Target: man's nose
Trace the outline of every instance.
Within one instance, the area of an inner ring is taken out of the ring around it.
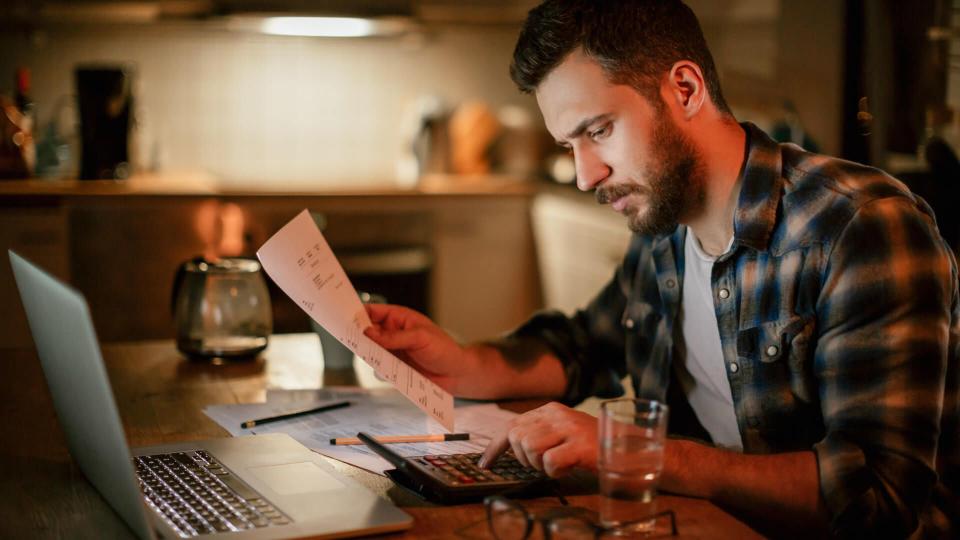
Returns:
[[[576,180],[578,188],[583,191],[589,191],[593,189],[611,174],[611,168],[598,156],[595,153],[587,151],[575,152]]]

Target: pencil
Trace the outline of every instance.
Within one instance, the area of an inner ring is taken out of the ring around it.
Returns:
[[[471,434],[467,433],[452,433],[448,434],[403,435],[387,436],[381,436],[375,437],[376,441],[382,443],[409,443],[432,442],[441,442],[450,441],[469,440]],[[334,438],[330,439],[330,445],[358,445],[363,443],[360,439],[353,437],[345,438]]]
[[[279,421],[315,413],[337,409],[349,406],[352,403],[349,401],[343,401],[306,409],[293,411],[271,417],[267,417],[258,419],[248,420],[241,424],[241,428],[251,428],[257,425]]]

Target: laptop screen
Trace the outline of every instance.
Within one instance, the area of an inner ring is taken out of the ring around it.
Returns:
[[[152,532],[132,466],[131,457],[100,350],[87,303],[81,294],[10,250],[9,255],[15,278],[54,405],[71,454],[85,475],[140,538],[151,538]]]

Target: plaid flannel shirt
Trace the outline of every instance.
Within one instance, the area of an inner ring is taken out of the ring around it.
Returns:
[[[807,153],[792,145],[775,143],[752,124],[743,124],[748,138],[732,248],[713,265],[712,286],[723,355],[745,454],[812,450],[817,456],[821,491],[832,516],[832,532],[841,536],[952,535],[959,525],[960,413],[958,358],[960,319],[957,268],[953,254],[938,233],[931,208],[896,180],[879,170],[829,157]],[[564,364],[568,384],[563,402],[575,403],[589,396],[614,397],[622,394],[621,379],[630,373],[637,396],[670,401],[671,367],[683,281],[685,226],[679,226],[670,236],[635,236],[614,277],[590,304],[569,317],[557,312],[541,312],[513,333],[515,338],[535,337],[552,349]],[[672,426],[685,415],[674,405],[671,416],[671,432],[706,434],[681,396],[679,400],[697,427]]]

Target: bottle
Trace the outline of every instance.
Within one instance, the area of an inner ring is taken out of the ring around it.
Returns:
[[[16,70],[16,82],[15,87],[16,89],[14,98],[16,106],[23,116],[27,118],[31,124],[26,127],[32,127],[32,121],[34,120],[35,107],[34,103],[30,97],[30,73],[28,68],[21,67]]]
[[[36,152],[33,137],[35,121],[35,105],[30,96],[30,73],[28,68],[21,67],[16,70],[14,104],[21,114],[19,127],[25,138],[22,146],[23,158],[26,163],[28,171],[32,174],[34,170],[36,161]]]

